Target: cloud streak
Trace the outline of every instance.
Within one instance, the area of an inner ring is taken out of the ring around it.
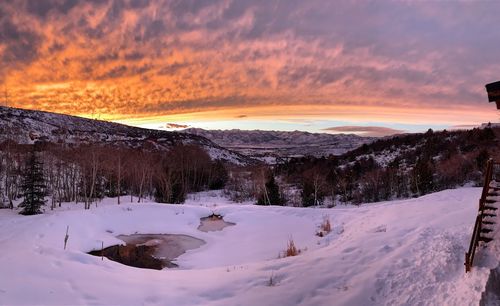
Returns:
[[[164,128],[169,129],[185,129],[191,127],[188,125],[182,124],[170,123],[166,123]]]
[[[218,0],[212,1],[168,0],[14,0],[0,2],[0,86],[9,92],[9,105],[75,114],[99,113],[108,118],[121,118],[232,109],[245,112],[244,108],[253,107],[290,109],[300,105],[365,108],[380,115],[396,108],[402,113],[425,108],[429,113],[446,111],[458,114],[482,113],[474,118],[469,116],[456,124],[465,124],[483,120],[489,111],[494,121],[495,113],[486,102],[483,85],[499,77],[500,32],[495,31],[500,3],[469,1],[460,2],[342,1],[282,1]],[[337,116],[335,112],[324,114],[330,118]]]
[[[406,131],[384,127],[370,126],[336,126],[338,127],[333,127],[322,129],[325,131],[331,132],[348,133],[359,134],[364,136],[379,137],[392,135],[404,133]]]

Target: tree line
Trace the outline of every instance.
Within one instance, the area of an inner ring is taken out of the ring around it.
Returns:
[[[420,196],[433,192],[470,184],[480,186],[483,181],[483,172],[489,158],[500,159],[498,136],[500,130],[487,127],[483,129],[476,129],[465,131],[444,131],[436,132],[429,130],[425,133],[402,135],[378,140],[342,155],[319,158],[307,157],[294,158],[274,166],[254,166],[249,168],[233,170],[231,177],[226,188],[226,193],[237,201],[252,200],[261,205],[284,205],[299,206],[332,205],[347,203],[357,204]]]
[[[73,146],[49,143],[39,143],[35,145],[21,145],[7,141],[0,144],[0,203],[12,208],[15,200],[26,196],[27,173],[33,173],[33,155],[39,163],[44,182],[37,187],[49,196],[49,206],[52,210],[63,202],[83,203],[87,210],[102,197],[116,197],[118,205],[123,202],[142,202],[146,197],[161,203],[183,203],[188,193],[211,189],[222,189],[229,198],[236,202],[251,201],[260,205],[310,206],[327,204],[350,203],[356,204],[417,196],[470,183],[477,185],[482,184],[482,172],[488,159],[500,157],[498,138],[499,129],[485,128],[466,131],[450,131],[435,132],[430,130],[425,133],[404,135],[378,140],[342,155],[319,158],[310,157],[294,158],[277,165],[256,164],[247,166],[228,165],[213,159],[201,148],[193,145],[177,145],[167,152],[109,146],[91,145]]]
[[[51,210],[63,202],[84,203],[85,210],[104,197],[116,197],[118,204],[126,200],[123,196],[128,195],[131,201],[142,202],[144,198],[151,198],[160,203],[183,203],[188,193],[208,189],[219,189],[224,186],[228,178],[226,167],[221,161],[215,161],[200,147],[192,145],[177,145],[167,152],[155,152],[136,149],[94,145],[84,145],[72,147],[48,143],[38,143],[34,145],[20,145],[10,141],[0,144],[0,199],[4,206],[13,207],[13,201],[22,197],[25,190],[23,183],[27,174],[33,173],[32,164],[33,155],[37,157],[35,162],[40,164],[44,182],[43,192],[49,196]]]
[[[444,131],[436,132],[429,130],[425,133],[404,135],[378,140],[338,157],[318,158],[310,157],[296,158],[277,166],[274,172],[286,184],[297,186],[301,191],[301,203],[304,207],[323,203],[326,196],[332,199],[332,206],[336,203],[352,203],[356,204],[419,196],[430,193],[471,183],[478,186],[482,183],[486,161],[490,158],[499,159],[500,155],[498,139],[499,129],[488,128],[465,131]]]

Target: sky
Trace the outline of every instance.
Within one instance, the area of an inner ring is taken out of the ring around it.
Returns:
[[[174,0],[8,0],[0,3],[0,103],[9,106],[50,111],[153,128],[168,128],[176,125],[217,129],[301,130],[314,132],[347,133],[352,132],[364,135],[381,135],[469,126],[498,121],[497,107],[487,102],[484,84],[500,80],[500,32],[498,28],[499,1],[413,1],[357,0],[349,1],[307,0]]]

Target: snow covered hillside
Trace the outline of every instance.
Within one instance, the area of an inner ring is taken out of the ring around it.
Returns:
[[[139,148],[150,150],[168,150],[173,146],[179,144],[200,146],[209,154],[211,158],[221,160],[239,165],[244,165],[252,163],[251,159],[238,153],[224,148],[201,136],[184,133],[153,130],[134,127],[105,121],[95,120],[54,113],[13,108],[0,106],[0,142],[10,140],[23,144],[31,144],[36,140],[67,145],[76,144],[80,145],[85,144],[111,145],[116,147]]]
[[[170,205],[150,203],[116,205],[116,199],[106,199],[90,210],[83,211],[82,205],[68,204],[42,215],[22,216],[11,210],[0,210],[0,272],[0,304],[14,305],[18,304],[173,305],[477,305],[491,268],[496,264],[483,248],[477,255],[477,264],[469,274],[464,274],[463,258],[469,241],[481,188],[461,188],[427,195],[420,198],[351,207],[337,207],[332,209],[253,206],[231,203],[215,192],[207,192],[191,196],[186,205]],[[94,249],[119,243],[117,235],[136,233],[186,234],[203,240],[207,243],[182,255],[176,261],[180,268],[159,271],[134,268],[85,254]],[[225,220],[237,224],[216,232],[202,232],[197,229],[201,218],[213,212],[223,215]],[[278,258],[291,237],[302,252],[296,257]],[[314,234],[325,216],[329,217],[333,227],[332,233],[320,238]],[[70,226],[68,248],[62,250],[66,226]]]
[[[190,128],[182,131],[188,133],[202,136],[211,140],[219,145],[249,156],[273,163],[278,158],[308,156],[322,157],[332,155],[340,155],[372,141],[375,138],[367,137],[362,137],[352,134],[340,134],[312,133],[300,131],[276,131],[254,130],[250,131],[237,129],[229,130],[207,130],[196,128]]]

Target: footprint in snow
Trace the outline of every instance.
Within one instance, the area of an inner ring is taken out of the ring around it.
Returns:
[[[157,296],[150,296],[146,298],[145,301],[150,304],[152,303],[153,304],[160,302],[162,300]]]
[[[62,263],[59,261],[54,261],[53,263],[52,261],[52,266],[58,268],[62,266]]]
[[[388,253],[394,250],[393,249],[392,247],[388,245],[385,245],[381,248],[380,248],[379,252],[384,253]]]
[[[384,224],[385,225],[381,225],[377,227],[372,230],[373,233],[377,233],[386,232],[387,230],[387,226]]]
[[[344,253],[350,253],[358,248],[353,247],[350,247],[345,249],[341,252]]]
[[[94,305],[100,300],[97,297],[90,294],[84,293],[82,297],[83,297],[83,298],[87,303],[88,304],[94,304]]]
[[[265,271],[270,271],[279,270],[286,267],[290,265],[290,263],[277,263],[279,264],[274,264],[263,268],[260,270]]]

